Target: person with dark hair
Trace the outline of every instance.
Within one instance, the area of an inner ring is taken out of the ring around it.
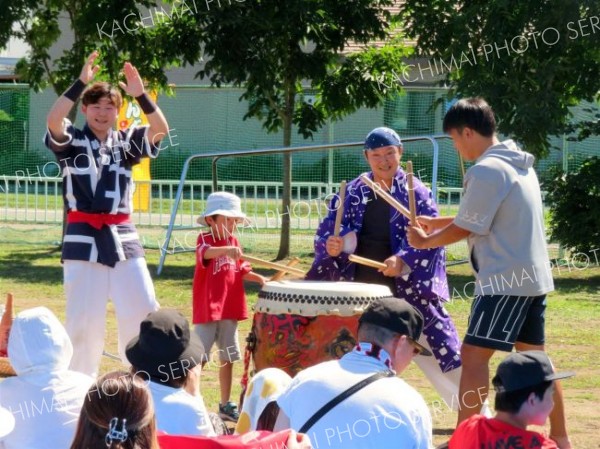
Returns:
[[[432,356],[430,352],[418,343],[423,327],[423,317],[419,311],[403,300],[391,297],[375,299],[359,318],[358,342],[355,348],[340,359],[321,363],[299,372],[288,387],[277,399],[280,410],[274,430],[290,428],[308,434],[315,447],[354,449],[366,448],[430,449],[432,440],[432,426],[430,413],[421,395],[404,381],[396,376],[406,369],[416,355]]]
[[[572,372],[555,373],[551,361],[543,351],[524,351],[511,354],[500,363],[492,382],[496,392],[495,403],[496,416],[491,419],[477,414],[460,424],[454,433],[449,443],[449,449],[479,449],[483,447],[489,447],[509,449],[528,448],[557,449],[556,443],[537,432],[527,430],[528,425],[544,425],[553,407],[554,386],[556,380],[574,376]]]
[[[456,217],[435,217],[419,216],[408,232],[409,243],[416,248],[431,248],[445,246],[467,238],[470,251],[470,261],[476,274],[475,293],[466,334],[461,347],[462,371],[460,386],[458,424],[477,413],[487,396],[489,387],[489,361],[496,350],[507,351],[544,350],[546,295],[554,289],[546,243],[543,208],[539,181],[533,168],[534,156],[521,150],[513,140],[500,141],[496,134],[496,123],[492,108],[481,98],[460,99],[449,109],[444,120],[444,131],[450,135],[459,154],[466,160],[476,162],[464,176],[464,191]],[[550,417],[551,435],[561,449],[571,448],[567,433],[561,389],[557,382],[555,397],[556,405]]]
[[[308,436],[290,431],[277,434],[258,433],[250,438],[244,436],[236,437],[228,435],[216,438],[209,438],[201,436],[179,435],[158,434],[152,397],[145,381],[139,376],[129,372],[117,371],[102,376],[89,390],[85,398],[77,426],[77,430],[70,449],[152,449],[189,447],[206,448],[260,448],[273,447],[285,447],[291,449],[312,449]],[[56,446],[42,446],[55,449]],[[18,449],[23,449],[29,446],[22,446]]]
[[[454,324],[444,305],[450,298],[446,273],[445,248],[418,250],[409,245],[406,236],[409,220],[385,201],[383,197],[365,183],[361,176],[347,183],[341,221],[340,236],[335,236],[334,232],[340,193],[334,197],[330,203],[328,213],[319,226],[314,239],[315,258],[306,278],[310,280],[329,281],[342,280],[387,285],[394,296],[404,299],[421,312],[425,321],[421,343],[433,353],[434,357],[416,357],[415,362],[451,408],[456,408],[461,369],[460,350],[460,341]],[[408,209],[409,199],[407,175],[400,165],[403,149],[402,141],[395,131],[386,127],[378,127],[369,132],[365,139],[364,156],[371,170],[364,175]],[[438,210],[430,190],[415,176],[414,187],[417,214],[438,217]],[[376,269],[349,261],[350,254],[380,261],[386,265],[385,269]]]
[[[102,376],[89,390],[85,398],[77,426],[77,431],[69,449],[159,449],[156,431],[154,413],[151,396],[143,380],[129,373],[121,371],[115,371]]]
[[[482,136],[488,138],[492,138],[496,132],[496,122],[493,110],[484,99],[478,97],[462,100],[460,100],[447,111],[443,121],[443,128],[444,132],[450,134],[454,130],[461,134],[466,127],[475,131]]]
[[[141,162],[143,158],[156,158],[160,152],[159,141],[168,134],[168,124],[161,111],[145,92],[143,82],[136,68],[128,62],[122,67],[125,81],[119,84],[127,94],[133,97],[147,117],[148,125],[131,127],[120,131],[113,130],[123,101],[119,89],[103,81],[90,84],[100,67],[94,64],[100,54],[95,50],[88,58],[79,77],[71,87],[57,99],[48,114],[45,144],[56,156],[63,178],[63,196],[66,213],[66,225],[62,248],[62,256],[66,301],[66,328],[75,350],[70,368],[96,377],[104,345],[106,306],[109,297],[114,304],[118,326],[120,359],[125,363],[124,346],[134,336],[137,325],[150,312],[158,308],[153,285],[144,257],[144,251],[131,218],[134,186],[132,176],[133,167]],[[80,98],[86,122],[81,130],[75,127],[66,117]]]
[[[158,430],[170,434],[201,435],[214,436],[215,432],[199,390],[199,381],[202,362],[206,357],[201,341],[189,328],[189,324],[185,317],[175,310],[162,309],[148,315],[140,325],[139,335],[131,340],[127,346],[126,355],[132,366],[132,372],[146,381],[153,399],[156,416],[156,425]]]

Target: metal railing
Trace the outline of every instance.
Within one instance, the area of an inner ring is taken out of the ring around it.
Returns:
[[[175,222],[177,218],[179,206],[182,199],[183,191],[186,184],[186,179],[191,163],[196,160],[212,158],[212,173],[213,177],[212,182],[213,192],[219,189],[218,173],[218,162],[222,159],[231,157],[250,156],[273,154],[291,154],[303,152],[351,148],[364,146],[364,142],[357,142],[289,147],[284,147],[269,149],[247,150],[207,153],[192,155],[185,161],[180,178],[178,187],[174,202],[168,227],[163,245],[157,270],[157,275],[161,274],[167,255],[179,252],[189,251],[189,249],[183,249],[179,251],[176,249],[169,251],[169,247],[175,226]],[[426,141],[430,142],[433,148],[432,191],[435,199],[436,195],[437,173],[439,157],[439,146],[434,136],[417,136],[415,137],[403,138],[403,142]],[[328,183],[323,185],[328,193],[332,193],[337,184]],[[181,226],[180,229],[186,229]]]

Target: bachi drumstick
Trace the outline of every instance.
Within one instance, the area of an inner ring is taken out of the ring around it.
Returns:
[[[387,265],[381,262],[380,262],[352,254],[348,256],[348,259],[352,262],[379,269],[383,269],[387,268]]]
[[[278,271],[288,272],[297,275],[305,277],[306,273],[299,269],[268,261],[264,260],[244,254],[241,258],[251,263],[274,269]]]
[[[413,180],[413,168],[412,161],[407,161],[407,176],[409,203],[410,221],[413,226],[418,226],[416,219],[416,203],[414,187]]]
[[[365,175],[361,175],[361,180],[366,184],[373,189],[376,194],[381,196],[382,198],[403,215],[410,220],[411,218],[410,211],[407,209],[388,193],[383,190],[380,186]]]
[[[340,233],[341,223],[343,217],[344,211],[344,205],[346,189],[346,180],[342,180],[340,186],[339,195],[339,204],[337,210],[335,223],[334,230],[334,237],[338,237]]]
[[[272,276],[269,280],[270,281],[277,281],[284,277],[286,273],[287,272],[282,271],[278,271],[277,273]],[[285,266],[290,267],[294,266],[300,262],[300,258],[296,257],[295,258],[289,261]]]

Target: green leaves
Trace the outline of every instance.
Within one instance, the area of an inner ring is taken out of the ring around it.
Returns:
[[[36,90],[41,90],[50,84],[58,95],[65,90],[79,74],[86,57],[94,50],[98,49],[101,55],[100,62],[102,70],[97,78],[117,83],[124,62],[128,60],[134,64],[151,87],[169,91],[164,69],[172,65],[179,65],[181,60],[192,63],[199,59],[198,46],[190,48],[184,43],[193,37],[189,32],[186,36],[177,35],[173,22],[185,21],[193,15],[192,9],[183,9],[182,0],[177,2],[174,13],[171,9],[157,8],[153,1],[145,0],[124,0],[117,2],[106,0],[91,2],[80,0],[49,0],[38,2],[27,0],[11,0],[7,13],[0,16],[0,46],[4,46],[11,36],[22,38],[31,48],[30,54],[17,64],[17,73]],[[49,51],[63,33],[70,34],[73,44],[53,59]],[[68,28],[59,28],[59,14],[67,18]]]
[[[349,42],[364,43],[391,38],[391,15],[382,7],[391,5],[392,1],[355,0],[340,2],[336,0],[311,0],[287,2],[276,0],[263,0],[259,2],[232,3],[196,16],[197,25],[202,28],[207,60],[205,67],[196,75],[201,78],[207,77],[216,86],[225,83],[245,87],[247,92],[240,98],[250,101],[247,117],[258,117],[267,131],[274,133],[289,123],[297,127],[299,133],[308,138],[330,118],[338,118],[363,106],[373,107],[379,105],[386,92],[399,90],[402,86],[392,80],[392,71],[402,71],[400,56],[405,50],[399,45],[394,48],[369,49],[362,53],[342,57],[341,52]],[[315,103],[303,101],[305,90],[318,92]]]
[[[600,4],[597,0],[585,2],[574,0],[542,0],[535,2],[524,2],[516,0],[482,0],[450,2],[443,0],[421,1],[407,0],[402,13],[407,19],[406,33],[417,40],[417,53],[428,58],[448,60],[472,49],[477,56],[476,63],[462,64],[459,70],[451,70],[445,77],[452,87],[451,96],[484,96],[490,103],[498,116],[500,132],[514,136],[529,151],[539,156],[547,155],[549,148],[549,135],[562,133],[569,120],[568,108],[575,105],[582,99],[589,99],[600,90],[600,31],[593,32],[592,24],[599,21]]]
[[[592,157],[583,163],[578,172],[565,174],[561,171],[556,171],[552,180],[543,187],[548,191],[546,199],[550,206],[552,216],[550,231],[552,239],[559,242],[566,248],[575,252],[586,253],[598,248],[598,242],[600,242],[600,196],[600,157]]]

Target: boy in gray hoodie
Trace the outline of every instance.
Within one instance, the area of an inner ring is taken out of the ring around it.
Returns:
[[[551,292],[554,288],[546,245],[543,210],[539,183],[533,167],[534,156],[523,151],[511,140],[500,142],[496,134],[496,122],[491,108],[482,98],[467,98],[457,102],[448,111],[444,119],[444,132],[449,134],[463,159],[476,162],[465,174],[463,195],[456,217],[418,217],[418,226],[412,226],[408,232],[409,244],[418,249],[444,246],[467,238],[470,252],[470,260],[476,276],[474,297],[467,331],[461,349],[463,369],[460,385],[458,424],[477,413],[488,394],[489,384],[489,361],[496,350],[507,351],[544,350],[544,317],[547,293]],[[556,406],[550,416],[551,436],[561,449],[571,449],[566,429],[561,387],[557,382],[555,397]]]

